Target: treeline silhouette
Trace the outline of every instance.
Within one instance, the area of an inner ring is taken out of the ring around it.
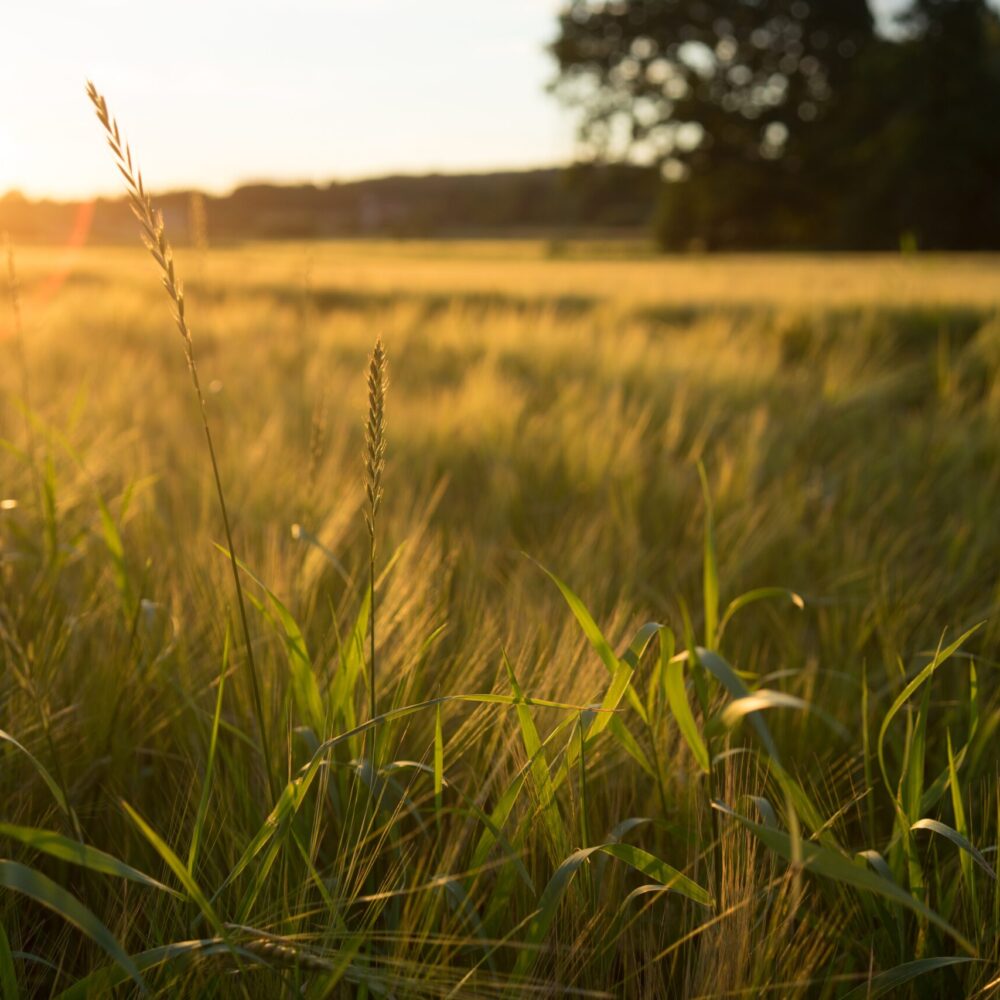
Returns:
[[[440,238],[482,236],[548,236],[638,234],[647,226],[659,183],[655,171],[630,165],[584,165],[573,168],[463,175],[396,176],[323,186],[263,184],[243,185],[225,197],[202,196],[184,190],[156,197],[169,227],[179,241],[196,242],[202,225],[211,244],[259,239],[312,239],[350,237]],[[91,203],[28,200],[14,192],[0,198],[0,231],[8,230],[16,241],[27,243],[64,243],[84,229],[89,243],[134,243],[134,221],[125,200],[98,199]]]
[[[1000,18],[985,0],[910,0],[888,31],[880,31],[865,0],[570,0],[559,19],[559,37],[551,48],[560,66],[555,92],[581,112],[581,136],[595,157],[643,162],[661,171],[664,181],[658,197],[656,230],[663,247],[751,248],[758,247],[986,249],[1000,247]]]

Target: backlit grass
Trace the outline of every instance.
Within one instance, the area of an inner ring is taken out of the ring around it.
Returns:
[[[18,251],[30,422],[10,311],[3,312],[0,598],[2,759],[0,988],[8,995],[119,995],[500,996],[591,994],[621,996],[864,996],[925,986],[931,995],[975,995],[997,977],[997,663],[1000,599],[1000,281],[994,258],[648,258],[637,248],[374,243],[181,250],[179,263],[244,586],[271,754],[264,753],[203,428],[154,267],[138,250]],[[392,369],[375,594],[378,725],[369,729],[370,544],[364,474],[365,369],[380,334]]]

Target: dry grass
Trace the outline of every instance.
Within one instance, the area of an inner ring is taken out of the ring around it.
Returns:
[[[924,895],[986,960],[927,973],[933,989],[969,995],[995,977],[998,893],[986,872],[974,865],[972,890],[953,846],[924,832],[900,855],[897,812],[874,763],[879,726],[897,694],[941,638],[987,619],[965,647],[979,668],[972,701],[968,659],[951,659],[892,722],[884,744],[891,773],[927,788],[949,766],[945,734],[966,751],[956,783],[969,839],[981,849],[995,845],[998,615],[1000,352],[995,262],[985,259],[610,259],[607,248],[569,248],[569,258],[547,259],[540,244],[212,247],[185,301],[199,316],[199,369],[243,559],[273,595],[252,583],[249,631],[260,669],[262,707],[284,780],[303,774],[320,740],[340,739],[274,844],[227,884],[270,808],[248,677],[221,658],[234,614],[210,468],[201,461],[199,414],[182,384],[155,283],[137,251],[82,251],[67,269],[59,251],[25,250],[20,259],[39,458],[26,460],[21,417],[4,409],[3,493],[19,505],[0,514],[3,725],[50,770],[61,769],[86,841],[195,897],[119,806],[126,799],[182,858],[203,818],[192,876],[229,928],[229,939],[144,973],[154,993],[354,995],[362,987],[403,996],[511,996],[510,977],[519,966],[545,996],[576,988],[611,995],[839,996],[872,975],[918,957],[963,955],[953,939],[876,895],[790,868],[754,832],[723,816],[716,847],[701,771],[656,686],[656,645],[642,655],[631,685],[653,714],[619,713],[658,776],[649,775],[608,728],[589,743],[579,711],[527,704],[595,705],[608,696],[609,674],[555,587],[520,551],[536,557],[580,593],[619,655],[643,621],[667,621],[685,649],[685,608],[699,637],[704,630],[704,512],[696,465],[704,461],[713,498],[721,601],[768,583],[803,594],[807,609],[765,602],[743,610],[725,630],[721,651],[751,684],[801,697],[831,714],[851,735],[845,742],[808,713],[769,711],[774,741],[826,828],[797,807],[803,831],[845,853],[876,847],[911,888],[920,865]],[[3,850],[72,889],[133,954],[169,941],[210,938],[194,904],[64,864],[12,840]],[[0,901],[10,947],[62,966],[13,959],[23,995],[50,994],[112,961],[89,938],[9,892]],[[708,887],[717,871],[722,905],[711,912],[675,893],[628,894],[653,880],[616,858],[587,862],[565,892],[536,954],[529,926],[545,886],[573,849],[602,842],[627,817],[648,818],[621,837]],[[364,712],[366,604],[376,603],[380,711],[460,693],[512,693],[501,649],[526,700],[518,706],[447,702],[378,723],[386,802],[375,822],[352,806],[368,801],[359,765]],[[376,418],[367,495],[357,456],[364,449],[365,371],[377,329],[393,362],[392,439],[377,527],[385,564],[368,599],[371,537],[364,520],[383,478]],[[716,795],[752,821],[760,818],[745,795],[767,796],[785,829],[787,801],[752,728],[710,736],[735,753],[716,768]],[[65,819],[30,760],[12,748],[4,758],[5,823],[61,830]],[[307,723],[292,687],[301,647],[322,697],[322,731]],[[489,814],[517,779],[523,781],[503,834],[473,869]],[[686,688],[699,727],[725,696]],[[925,813],[961,827],[948,790]],[[16,366],[0,366],[2,391],[19,395]],[[292,636],[274,599],[302,631]]]

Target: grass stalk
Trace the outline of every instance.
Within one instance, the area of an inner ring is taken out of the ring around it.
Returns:
[[[387,386],[387,360],[382,341],[378,338],[370,358],[368,378],[368,417],[366,426],[365,481],[367,504],[365,519],[369,537],[369,593],[370,603],[369,626],[369,672],[370,718],[374,719],[377,715],[376,625],[375,593],[377,544],[376,522],[383,495],[382,481],[385,463],[386,442],[384,405]],[[373,777],[375,763],[373,739]]]
[[[160,269],[163,286],[174,308],[173,317],[182,339],[185,355],[198,403],[202,426],[210,459],[224,530],[245,644],[253,697],[269,785],[273,796],[277,793],[261,693],[261,686],[253,652],[253,647],[228,510],[223,489],[217,456],[195,357],[192,335],[186,318],[183,288],[176,274],[171,246],[165,234],[162,214],[154,208],[151,198],[144,186],[141,170],[134,166],[130,147],[122,138],[117,121],[110,115],[105,98],[99,93],[93,83],[88,81],[87,91],[125,184],[131,209],[139,223],[144,243]]]

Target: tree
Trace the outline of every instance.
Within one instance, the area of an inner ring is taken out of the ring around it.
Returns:
[[[838,161],[841,175],[864,179],[843,213],[842,241],[852,245],[884,246],[904,236],[922,247],[945,249],[983,249],[1000,247],[1000,19],[984,0],[917,0],[899,20],[900,34],[876,62],[869,63],[853,94],[843,130],[849,138]]]
[[[999,93],[997,19],[982,0],[914,0],[896,38],[879,36],[866,0],[572,0],[559,18],[559,37],[551,48],[559,64],[556,94],[582,111],[581,138],[593,157],[657,165],[665,177],[657,217],[657,233],[666,248],[682,248],[698,241],[711,247],[895,245],[902,233],[912,231],[929,244],[960,245],[969,239],[970,177],[981,201],[988,176],[996,177],[997,97]]]

